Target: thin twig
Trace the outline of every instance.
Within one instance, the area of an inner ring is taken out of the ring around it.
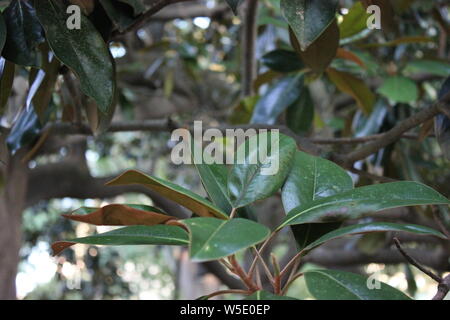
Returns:
[[[165,7],[172,4],[183,2],[191,1],[193,0],[154,0],[151,4],[150,8],[136,19],[134,23],[124,30],[120,32],[118,31],[113,34],[113,36],[116,36],[121,34],[125,34],[132,31],[135,31],[142,27],[147,23],[150,18]]]
[[[261,263],[266,274],[266,275],[271,283],[274,284],[274,279],[271,273],[269,268],[265,262],[263,258],[255,247],[253,247],[255,253],[257,257]]]
[[[232,219],[236,216],[237,210],[237,208],[233,208],[230,214],[229,218]]]
[[[263,251],[269,243],[276,235],[278,232],[279,231],[274,231],[270,236],[261,246],[258,251],[260,255],[261,255]],[[258,261],[258,256],[256,256],[253,261],[248,271],[249,277],[252,277],[256,266]]]
[[[254,292],[259,290],[259,286],[255,285],[251,277],[248,276],[248,275],[242,268],[237,261],[234,255],[233,255],[229,257],[229,261],[233,267],[234,270],[236,275],[240,278],[250,291]]]
[[[231,289],[229,290],[223,290],[212,293],[206,296],[207,299],[210,299],[217,296],[228,294],[236,294],[249,295],[253,292],[247,290]]]
[[[393,239],[396,246],[399,251],[408,262],[413,265],[431,278],[437,282],[440,283],[442,282],[442,278],[436,275],[432,272],[424,267],[417,261],[412,257],[406,253],[406,252],[402,247],[400,241],[395,236]]]

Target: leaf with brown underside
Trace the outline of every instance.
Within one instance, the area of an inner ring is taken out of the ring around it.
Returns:
[[[209,201],[195,193],[185,188],[162,179],[144,174],[134,170],[130,170],[106,184],[110,186],[124,185],[137,184],[142,185],[175,202],[190,210],[201,217],[217,217],[223,219],[228,219],[228,215]]]
[[[339,44],[340,37],[339,34],[339,29],[336,21],[333,21],[321,35],[304,51],[302,51],[299,42],[291,28],[290,30],[290,40],[293,47],[299,55],[304,63],[313,71],[317,73],[322,73],[330,64],[335,57]]]
[[[366,67],[363,61],[356,55],[350,51],[347,50],[342,48],[339,48],[336,55],[336,58],[338,58],[351,61],[355,63],[361,67],[365,69]]]
[[[95,225],[123,226],[134,225],[145,225],[149,226],[163,224],[170,220],[175,219],[175,218],[156,211],[157,209],[150,207],[125,205],[115,204],[109,205],[100,208],[89,208],[83,207],[69,214],[62,215],[64,217],[74,221],[83,222]]]
[[[52,244],[53,255],[58,255],[64,250],[76,244],[101,245],[119,246],[132,245],[178,245],[185,246],[189,244],[189,237],[187,232],[178,226],[160,225],[149,226],[136,225],[132,226],[128,226],[103,233],[90,235],[85,237],[56,242]]]
[[[70,247],[76,244],[75,242],[63,241],[60,241],[53,243],[51,246],[53,252],[52,255],[55,256],[59,255],[61,252]]]
[[[339,71],[332,68],[328,68],[327,73],[329,78],[336,86],[339,90],[352,96],[356,101],[358,105],[362,110],[366,114],[370,114],[373,109],[375,103],[376,97],[363,81],[363,80],[357,78],[351,74],[346,72]]]

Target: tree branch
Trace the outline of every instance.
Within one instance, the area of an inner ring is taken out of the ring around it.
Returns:
[[[135,31],[142,27],[147,23],[150,18],[165,7],[172,4],[183,2],[191,1],[193,0],[153,0],[150,7],[147,11],[140,15],[138,19],[130,26],[126,29],[121,32],[116,31],[113,35],[113,37],[118,35],[127,33],[133,31]]]
[[[257,34],[257,22],[258,0],[247,0],[247,5],[245,9],[242,36],[242,73],[241,77],[242,87],[242,97],[251,96],[253,93],[253,82],[256,76],[256,67],[255,50]]]
[[[349,168],[356,161],[364,159],[377,151],[401,138],[404,133],[413,128],[423,123],[441,113],[444,106],[442,102],[438,102],[430,107],[425,109],[402,121],[393,128],[382,135],[374,141],[363,146],[347,155],[335,155],[333,159]]]

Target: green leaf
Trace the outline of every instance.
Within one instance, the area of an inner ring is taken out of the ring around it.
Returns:
[[[228,188],[231,201],[234,208],[239,208],[268,197],[275,193],[283,184],[286,177],[289,172],[296,148],[296,142],[291,138],[282,134],[267,132],[251,137],[237,149],[238,161],[233,167],[228,178]],[[239,155],[244,155],[246,158],[239,159]]]
[[[434,75],[438,76],[447,77],[450,73],[450,63],[446,61],[424,60],[416,60],[409,62],[405,69],[405,72],[415,74],[421,74],[425,73]]]
[[[237,12],[239,5],[244,1],[242,0],[226,0],[226,1],[231,8],[234,14],[237,14]]]
[[[182,221],[187,225],[190,232],[190,256],[193,261],[202,261],[215,260],[229,256],[239,251],[255,245],[266,239],[270,235],[270,230],[266,227],[258,223],[245,219],[237,218],[226,221],[214,218],[193,218]]]
[[[303,85],[303,75],[299,74],[300,75],[291,76],[284,78],[272,86],[265,95],[260,98],[255,107],[251,123],[256,124],[274,124],[281,113],[298,99],[302,91]]]
[[[81,14],[81,28],[71,30],[67,28],[66,23],[67,15],[65,11],[65,6],[61,1],[55,0],[44,0],[42,1],[36,1],[36,8],[37,14],[45,30],[49,44],[57,58],[70,68],[80,80],[82,91],[87,95],[95,100],[99,108],[103,113],[108,114],[112,109],[116,87],[114,63],[108,48],[100,35],[87,17]]]
[[[275,295],[269,292],[260,290],[262,291],[258,291],[249,296],[244,299],[245,300],[257,301],[262,300],[268,301],[269,300],[299,300],[291,297]]]
[[[367,29],[367,21],[370,15],[367,12],[362,3],[358,1],[352,7],[347,14],[343,17],[343,21],[339,26],[341,39],[343,39],[351,37]]]
[[[224,219],[228,219],[227,215],[214,205],[202,197],[189,190],[165,180],[155,177],[149,176],[134,170],[130,170],[106,184],[111,186],[122,185],[139,184],[144,186],[183,206],[200,216],[215,216]]]
[[[133,8],[128,5],[124,3],[119,2],[110,0],[100,0],[100,2],[106,12],[108,16],[120,32],[124,31],[133,24],[135,20]]]
[[[368,283],[369,279],[363,276],[347,272],[331,270],[312,270],[304,273],[305,281],[308,289],[313,296],[319,300],[410,300],[410,298],[402,292],[380,281],[381,289],[369,289]]]
[[[15,71],[15,64],[7,60],[0,56],[0,115],[4,114],[3,113],[12,89],[14,79]]]
[[[207,164],[204,158],[203,150],[199,148],[199,151],[202,157],[198,158],[195,149],[193,153],[194,159],[194,163],[199,174],[203,185],[210,198],[214,204],[218,206],[223,212],[228,213],[232,212],[232,205],[228,195],[227,188],[227,182],[228,170],[225,165],[215,163]],[[192,144],[195,146],[195,143]]]
[[[365,186],[343,192],[337,194],[329,197],[318,199],[312,202],[300,205],[289,212],[284,221],[278,229],[289,225],[309,223],[333,222],[359,218],[375,212],[387,209],[405,206],[440,204],[450,204],[449,200],[428,186],[415,182],[404,181]]]
[[[415,82],[405,77],[399,76],[393,76],[395,77],[390,77],[385,80],[382,85],[378,90],[378,92],[389,99],[399,103],[407,103],[412,102],[417,100],[419,96],[418,88]]]
[[[286,115],[286,124],[294,133],[299,134],[306,134],[311,128],[313,123],[314,117],[314,104],[311,97],[309,90],[305,87],[302,91],[298,100],[291,105],[287,110]]]
[[[372,222],[374,223],[369,223],[352,225],[338,229],[324,235],[303,249],[304,253],[305,253],[329,241],[346,236],[360,234],[364,234],[378,232],[406,232],[415,234],[419,235],[430,236],[435,236],[446,240],[446,236],[440,232],[428,227],[418,225],[410,224],[401,224],[382,222]]]
[[[353,189],[353,181],[346,171],[332,162],[322,158],[313,156],[298,150],[295,155],[294,162],[290,172],[282,190],[282,199],[285,212],[288,212],[302,204],[312,203],[314,200],[333,195],[342,192]],[[295,238],[299,249],[300,250],[323,235],[339,227],[341,223],[322,223],[320,224],[308,224],[291,226]]]
[[[75,244],[108,245],[118,246],[125,245],[188,245],[189,243],[188,235],[185,230],[177,226],[161,225],[157,225],[153,226],[131,226],[122,228],[107,232],[86,237],[56,242],[52,244],[53,254],[57,255],[67,248]]]
[[[313,156],[301,151],[297,151],[294,158],[294,162],[282,190],[282,200],[285,211],[288,212],[301,205],[305,205],[318,199],[338,194],[353,189],[353,181],[346,171],[331,161],[318,157]]]
[[[36,15],[36,11],[29,1],[13,0],[2,14],[5,21],[7,30],[9,30],[6,35],[6,42],[2,54],[6,59],[20,65],[39,67],[40,65],[40,58],[37,49],[38,45],[45,41],[43,29]]]
[[[301,50],[305,51],[312,43],[316,41],[319,37],[330,25],[335,20],[336,10],[338,2],[337,0],[281,0],[281,10],[283,15],[299,40]]]
[[[286,50],[282,49],[277,49],[264,55],[261,59],[261,63],[273,70],[279,72],[284,72],[284,73],[297,71],[305,67],[295,51]]]

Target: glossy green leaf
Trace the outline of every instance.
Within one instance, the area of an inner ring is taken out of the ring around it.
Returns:
[[[395,77],[390,77],[385,80],[382,85],[378,90],[379,93],[391,100],[395,102],[403,103],[407,103],[412,102],[417,100],[419,96],[418,88],[415,82],[405,77],[399,76],[393,76]]]
[[[239,251],[255,245],[266,239],[270,235],[270,230],[266,227],[258,223],[245,219],[237,218],[226,221],[214,218],[193,218],[182,221],[187,225],[190,232],[190,256],[193,261],[202,261],[215,260],[229,256]]]
[[[3,113],[12,89],[14,79],[15,71],[15,64],[7,60],[0,56],[0,115],[4,114]]]
[[[297,150],[291,170],[285,183],[282,189],[282,199],[285,212],[288,212],[302,204],[312,203],[315,200],[349,190],[353,189],[353,181],[346,171],[332,162],[322,158],[313,156]],[[320,224],[311,224],[295,225],[291,226],[292,231],[296,240],[299,251],[306,246],[323,235],[339,227],[341,223],[322,223]]]
[[[36,15],[36,11],[29,1],[16,0],[12,0],[8,7],[4,11],[2,14],[4,18],[8,32],[6,36],[6,42],[2,54],[6,59],[20,65],[27,66],[31,66],[40,67],[40,59],[37,46],[45,41],[43,29]]]
[[[346,171],[331,161],[318,157],[313,156],[298,150],[295,154],[294,162],[282,190],[282,200],[285,211],[288,212],[297,207],[303,205],[310,203],[318,199],[330,196],[353,189],[353,181]]]
[[[275,50],[267,53],[261,59],[261,63],[273,70],[279,72],[292,72],[297,71],[303,68],[304,66],[302,62],[299,58],[296,52],[288,50],[280,49]]]
[[[209,197],[215,205],[216,205],[224,212],[229,214],[232,210],[232,205],[228,195],[227,186],[227,182],[228,170],[226,166],[222,164],[212,163],[208,164],[204,161],[203,150],[199,149],[201,155],[198,159],[194,149],[193,155],[194,157],[194,163],[200,176],[203,185]]]
[[[215,216],[226,220],[229,217],[225,213],[207,200],[193,192],[189,190],[165,180],[155,177],[149,176],[134,170],[130,170],[106,184],[111,186],[122,185],[139,184],[144,186],[183,206],[200,216]]]
[[[335,20],[336,10],[338,2],[337,0],[281,0],[281,7],[282,13],[295,33],[299,41],[301,50],[305,51],[311,44],[317,40],[320,36],[330,25]]]
[[[314,116],[314,103],[311,97],[309,90],[305,87],[302,91],[298,100],[288,107],[286,114],[286,124],[294,133],[302,135],[306,134],[311,128],[313,124]]]
[[[106,12],[108,16],[120,32],[124,31],[133,24],[135,20],[133,8],[128,5],[127,4],[111,0],[100,0],[100,2]]]
[[[243,3],[243,0],[226,0],[226,1],[231,8],[236,15],[237,13],[237,11],[240,4]]]
[[[336,194],[332,196],[319,199],[307,204],[303,204],[291,210],[279,228],[290,225],[309,223],[334,222],[363,217],[372,213],[387,209],[405,206],[440,204],[450,204],[449,200],[428,186],[415,182],[404,181],[365,186]]]
[[[100,35],[87,17],[81,14],[81,28],[70,30],[66,25],[67,15],[65,11],[65,6],[61,1],[53,0],[36,1],[36,8],[37,14],[45,30],[49,44],[57,58],[70,68],[80,80],[82,91],[87,95],[93,98],[102,112],[107,114],[111,111],[116,87],[114,64],[108,48]]]
[[[283,78],[283,79],[276,83],[269,89],[265,95],[260,98],[255,107],[251,121],[251,123],[258,124],[274,124],[281,113],[298,99],[302,91],[303,85],[303,75],[296,75]]]
[[[329,241],[346,236],[360,234],[372,233],[377,232],[404,232],[411,233],[419,235],[428,236],[435,236],[446,240],[446,236],[440,232],[428,227],[418,225],[408,224],[402,224],[382,222],[373,222],[362,224],[352,225],[338,229],[324,235],[303,249],[305,253]]]
[[[90,236],[63,241],[56,242],[52,244],[53,254],[57,255],[67,248],[76,244],[107,245],[117,246],[126,245],[188,245],[189,241],[187,232],[178,226],[160,225],[156,225],[154,226],[130,226],[103,233]]]
[[[367,21],[370,15],[366,11],[362,3],[358,1],[352,6],[347,14],[343,17],[343,21],[339,26],[340,31],[340,35],[342,39],[346,38],[351,37],[367,29]]]
[[[245,298],[244,300],[256,301],[260,301],[279,300],[299,300],[291,297],[275,295],[269,292],[265,291],[258,291]]]
[[[371,280],[363,276],[347,272],[332,270],[312,270],[304,273],[305,281],[309,291],[317,300],[405,300],[411,300],[408,296],[402,292],[380,281],[381,289],[370,289],[372,284]]]
[[[272,132],[266,132],[252,137],[240,146],[237,151],[238,156],[237,162],[230,172],[228,179],[228,189],[231,201],[234,208],[240,208],[259,200],[264,199],[270,196],[280,189],[283,184],[288,173],[289,173],[296,149],[296,142],[290,137]],[[246,157],[238,157],[243,155]]]

